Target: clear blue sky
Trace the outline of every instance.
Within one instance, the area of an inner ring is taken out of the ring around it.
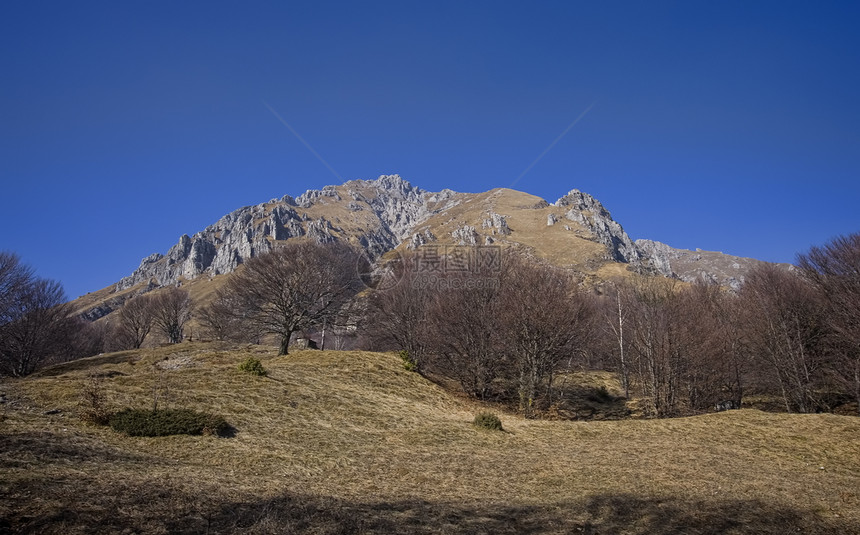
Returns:
[[[632,237],[656,239],[676,247],[715,250],[773,261],[792,261],[795,254],[836,235],[860,231],[860,5],[856,2],[497,2],[164,2],[32,2],[3,2],[0,17],[0,249],[15,251],[43,276],[61,280],[71,298],[103,287],[130,273],[147,254],[166,251],[184,233],[192,234],[239,207],[347,180],[396,173],[426,190],[480,191],[509,186],[588,106],[594,106],[514,187],[553,201],[574,187],[599,198]],[[342,180],[326,167],[266,108],[268,102],[326,161]]]

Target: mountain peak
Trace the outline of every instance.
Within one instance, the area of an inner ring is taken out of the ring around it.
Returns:
[[[583,192],[578,189],[572,189],[565,195],[559,198],[552,206],[565,207],[570,206],[582,210],[598,211],[603,212],[608,215],[609,213],[598,200],[589,194]]]
[[[375,180],[371,181],[374,186],[381,190],[393,193],[399,193],[405,195],[410,193],[423,194],[425,192],[419,188],[415,187],[409,182],[401,178],[399,174],[394,174],[392,175],[382,175]]]
[[[618,262],[631,263],[638,263],[641,258],[640,252],[621,225],[612,219],[610,212],[594,197],[577,189],[572,189],[569,193],[558,199],[552,206],[568,208],[565,217],[580,224],[593,233],[600,243],[607,247],[612,258]]]

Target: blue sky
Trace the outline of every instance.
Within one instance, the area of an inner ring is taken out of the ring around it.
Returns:
[[[71,298],[101,288],[130,273],[145,255],[166,251],[184,233],[193,234],[238,207],[347,180],[396,173],[426,190],[480,191],[511,186],[553,201],[574,187],[600,199],[633,238],[654,238],[676,247],[715,250],[773,261],[793,261],[795,253],[860,228],[860,4],[853,2],[423,2],[200,2],[34,2],[3,3],[0,12],[0,249],[15,251],[41,275],[62,281]],[[265,107],[268,102],[329,164],[325,166]],[[516,183],[517,178],[587,108],[588,112]]]

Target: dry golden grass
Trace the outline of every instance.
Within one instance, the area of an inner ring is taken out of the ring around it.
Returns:
[[[487,192],[476,194],[460,194],[460,203],[429,218],[415,229],[419,232],[429,228],[437,238],[433,245],[451,246],[457,244],[451,233],[467,225],[474,227],[479,236],[478,243],[483,246],[486,237],[492,238],[493,244],[504,247],[513,246],[524,249],[551,264],[574,269],[597,282],[596,276],[601,279],[606,275],[626,277],[631,275],[624,265],[605,274],[601,271],[607,264],[616,264],[606,259],[606,247],[594,241],[593,236],[577,223],[564,218],[565,209],[551,206],[539,207],[544,200],[533,195],[505,188],[499,188]],[[504,216],[511,232],[508,236],[495,233],[493,228],[483,228],[483,222],[490,218],[490,213],[496,213]],[[552,227],[546,224],[548,214],[554,214],[558,220]],[[408,248],[405,242],[397,248],[402,252]]]
[[[860,417],[774,414],[745,410],[682,419],[572,422],[524,420],[512,414],[500,414],[505,432],[478,430],[471,423],[483,406],[450,393],[401,367],[398,356],[363,352],[301,351],[279,358],[273,348],[250,346],[238,348],[212,343],[188,344],[99,356],[48,369],[34,377],[2,384],[8,400],[0,433],[0,531],[63,533],[121,532],[390,533],[860,533]],[[164,396],[161,404],[220,413],[237,430],[232,438],[190,437],[133,438],[80,422],[76,414],[81,387],[92,373],[102,374],[105,391],[116,407],[150,407],[155,387]],[[237,365],[251,355],[261,359],[270,376],[258,377],[239,372]],[[583,383],[612,386],[610,377],[581,377]]]
[[[606,247],[591,240],[591,234],[575,222],[565,219],[564,214],[567,209],[551,206],[535,208],[542,199],[536,196],[509,189],[497,189],[487,193],[484,203],[485,210],[507,215],[508,226],[513,230],[509,240],[529,247],[540,257],[555,265],[575,268],[580,271],[591,272],[598,266],[606,265]],[[546,225],[548,214],[554,214],[558,221],[552,226]],[[565,226],[571,227],[566,231]]]
[[[484,193],[464,195],[463,202],[428,219],[419,229],[430,228],[437,238],[437,244],[450,245],[455,243],[451,233],[465,225],[474,226],[480,237],[480,245],[486,236],[491,237],[496,245],[505,246],[513,245],[523,247],[552,264],[575,269],[583,273],[603,275],[601,271],[607,264],[616,264],[606,259],[606,247],[593,240],[593,236],[577,223],[564,218],[565,209],[551,206],[539,207],[542,199],[533,195],[505,188],[499,188]],[[496,213],[505,216],[511,235],[493,234],[493,228],[482,228],[483,221],[490,218],[489,213]],[[606,275],[629,276],[623,266]],[[547,225],[548,214],[554,214],[558,221],[552,226]]]

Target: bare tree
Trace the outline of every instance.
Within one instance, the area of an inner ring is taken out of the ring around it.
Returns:
[[[191,299],[187,291],[176,287],[170,287],[162,290],[150,298],[149,306],[151,311],[153,326],[163,334],[169,343],[174,344],[181,342],[183,338],[183,330],[185,325],[191,317],[192,309]]]
[[[717,285],[699,282],[686,291],[685,310],[683,320],[686,325],[686,336],[692,340],[691,347],[693,351],[690,356],[692,363],[687,378],[690,407],[697,411],[709,409],[715,406],[739,408],[743,399],[745,377],[748,367],[749,357],[743,343],[743,327],[740,301],[736,295],[725,291]]]
[[[429,371],[453,378],[459,382],[464,392],[481,400],[490,396],[494,382],[508,365],[506,361],[507,354],[500,331],[502,274],[494,267],[481,266],[472,270],[452,271],[418,279],[419,284],[426,284],[432,295],[427,331],[432,357],[424,367]]]
[[[12,253],[0,252],[0,374],[27,375],[43,365],[91,355],[102,351],[104,344],[104,330],[102,324],[96,325],[80,318],[70,317],[65,294],[60,283],[35,277],[33,270]]]
[[[838,375],[850,388],[858,404],[858,412],[860,412],[860,232],[838,237],[821,247],[812,247],[809,252],[798,256],[798,264],[805,275],[815,286],[825,299],[826,321],[837,340],[837,348],[836,370]]]
[[[737,336],[737,323],[734,319],[733,296],[728,295],[716,284],[700,281],[688,286],[679,288],[672,300],[671,311],[673,350],[678,357],[674,360],[677,377],[676,413],[689,412],[695,413],[709,410],[718,405],[722,407],[739,407],[742,393],[741,373],[743,369],[744,359]]]
[[[117,314],[117,318],[113,330],[113,344],[115,349],[136,349],[141,347],[152,329],[154,319],[153,315],[152,296],[148,294],[135,296],[126,302]]]
[[[19,257],[13,253],[7,252],[0,252],[0,325],[4,325],[16,319],[17,315],[16,304],[21,294],[34,280],[34,274],[32,268],[21,263]]]
[[[289,242],[271,252],[254,258],[247,262],[243,268],[233,273],[224,289],[225,294],[238,303],[243,314],[263,332],[280,336],[279,354],[286,355],[293,333],[321,324],[325,321],[330,325],[337,324],[336,319],[346,302],[356,294],[361,286],[356,267],[360,255],[351,247],[340,243],[315,244],[311,242]]]
[[[593,301],[583,292],[579,291],[570,273],[551,266],[539,264],[535,261],[513,252],[506,257],[507,266],[503,283],[500,311],[501,335],[516,367],[518,396],[521,409],[526,417],[534,417],[535,405],[541,390],[545,390],[547,399],[551,399],[551,387],[554,375],[561,364],[572,356],[585,351],[592,331],[594,311]]]
[[[40,366],[58,358],[66,353],[68,342],[68,309],[65,304],[66,298],[61,285],[57,282],[43,279],[34,279],[22,287],[18,287],[5,305],[4,323],[0,325],[0,365],[4,373],[15,376],[22,376],[30,374]]]
[[[79,316],[69,318],[68,327],[69,331],[68,338],[69,342],[68,349],[65,360],[95,355],[104,352],[110,334],[108,322],[92,322]]]
[[[211,302],[197,310],[195,314],[205,335],[218,340],[225,340],[258,343],[261,335],[244,312],[240,302],[236,296],[219,289]]]
[[[679,410],[679,399],[683,360],[683,354],[679,344],[676,317],[677,298],[675,281],[661,278],[647,278],[637,282],[626,295],[628,300],[627,305],[632,311],[632,319],[630,327],[630,344],[633,362],[632,370],[642,394],[650,403],[652,412],[659,417],[676,415]]]
[[[826,363],[820,344],[826,333],[824,329],[824,310],[822,302],[812,286],[802,278],[772,265],[763,265],[755,268],[747,277],[741,292],[742,309],[745,313],[746,340],[750,351],[766,368],[775,379],[788,411],[811,412],[818,407],[817,391],[825,372]]]
[[[604,328],[607,335],[614,339],[617,352],[611,352],[617,356],[617,368],[621,385],[626,398],[630,398],[630,368],[628,351],[629,339],[629,326],[631,309],[627,304],[632,300],[626,294],[629,290],[629,286],[621,282],[613,282],[610,287],[608,295],[600,302],[600,309]],[[625,327],[628,328],[628,339],[625,341]]]
[[[432,292],[418,268],[417,258],[413,255],[406,255],[398,264],[388,267],[393,272],[389,275],[397,284],[380,288],[372,292],[367,301],[367,332],[376,346],[407,351],[410,359],[420,371],[430,343],[429,322],[433,297]]]
[[[393,293],[392,315],[408,315],[412,322],[399,325],[404,330],[411,329],[425,348],[424,372],[457,380],[464,392],[480,399],[498,396],[518,398],[520,408],[528,418],[536,415],[538,400],[551,400],[553,378],[562,364],[584,353],[592,336],[594,305],[589,296],[579,290],[569,272],[542,264],[516,251],[506,250],[499,265],[475,265],[463,270],[451,270],[415,277],[408,295]]]

